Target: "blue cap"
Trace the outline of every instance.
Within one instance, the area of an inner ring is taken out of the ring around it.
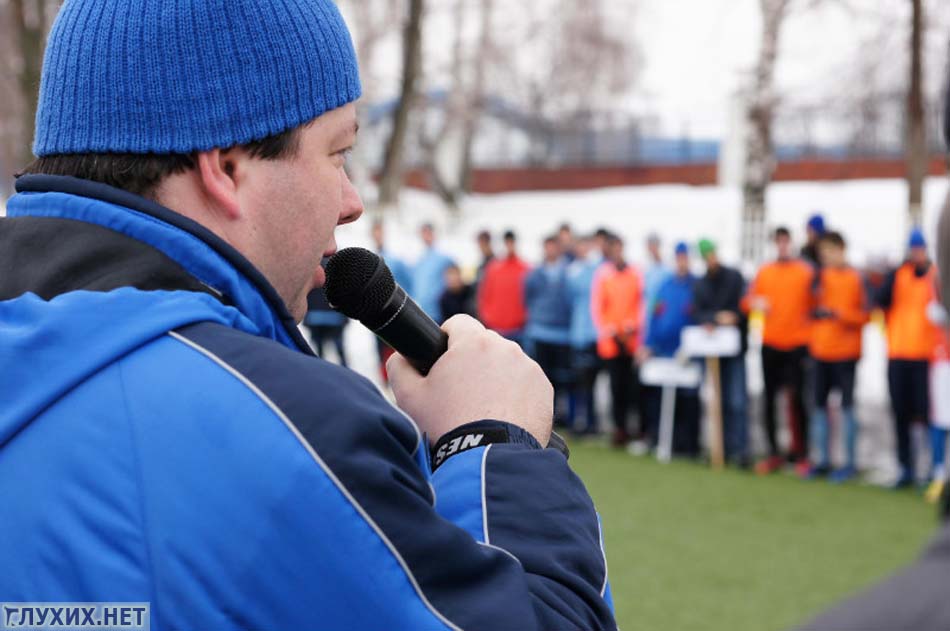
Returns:
[[[909,248],[926,248],[927,244],[926,239],[922,230],[918,228],[914,228],[911,232],[909,240]]]
[[[68,0],[63,6],[50,33],[43,66],[33,150],[37,156],[76,153],[188,153],[244,144],[288,131],[353,101],[361,95],[357,59],[347,26],[333,0]]]
[[[824,217],[820,214],[815,214],[808,219],[807,226],[820,235],[822,235],[826,232]]]
[[[683,242],[678,242],[675,247],[675,255],[689,254],[689,247],[687,243]]]

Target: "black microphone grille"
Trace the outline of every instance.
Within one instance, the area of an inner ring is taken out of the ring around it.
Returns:
[[[349,317],[365,323],[375,321],[374,315],[379,313],[392,296],[396,286],[391,272],[381,257],[366,249],[351,247],[339,251],[328,260],[326,267],[325,294],[330,306]]]

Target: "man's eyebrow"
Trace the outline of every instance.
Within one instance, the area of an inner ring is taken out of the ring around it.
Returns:
[[[351,135],[355,137],[358,133],[360,127],[358,121],[354,121],[353,126],[350,128],[342,130],[338,133],[334,139],[335,144],[342,142],[346,139]]]

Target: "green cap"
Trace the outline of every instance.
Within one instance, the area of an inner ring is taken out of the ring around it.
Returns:
[[[707,238],[699,240],[698,248],[701,256],[705,257],[712,253],[716,252],[717,248],[715,242]]]

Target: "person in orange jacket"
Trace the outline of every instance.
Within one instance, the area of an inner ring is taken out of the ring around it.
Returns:
[[[608,259],[595,276],[592,294],[592,314],[598,333],[597,353],[605,361],[609,374],[612,399],[612,415],[615,428],[612,442],[616,446],[623,446],[631,439],[627,429],[628,414],[634,403],[635,390],[634,357],[637,350],[641,325],[643,282],[637,270],[626,262],[624,255],[624,242],[619,236],[612,235],[607,242]]]
[[[524,281],[531,267],[520,258],[517,252],[517,239],[514,232],[509,231],[504,234],[505,256],[491,260],[487,265],[478,288],[477,305],[478,316],[485,326],[507,338],[520,343],[527,316],[524,298]]]
[[[895,488],[911,487],[915,482],[915,456],[911,438],[911,427],[914,422],[927,423],[929,414],[929,365],[938,340],[935,326],[928,317],[928,306],[936,300],[936,271],[929,258],[925,237],[918,228],[911,233],[908,259],[888,276],[877,299],[886,316],[888,351],[889,355],[888,378],[897,441],[897,459],[900,466],[900,475],[894,484]]]
[[[792,413],[789,419],[792,440],[788,459],[799,463],[807,461],[809,420],[804,396],[811,324],[812,299],[811,294],[815,271],[810,264],[793,255],[791,235],[787,228],[781,227],[774,232],[774,241],[777,251],[777,259],[762,266],[753,281],[743,305],[745,311],[755,310],[764,314],[764,329],[761,355],[765,388],[765,427],[770,455],[755,468],[759,474],[773,473],[783,466],[784,460],[780,454],[777,436],[777,413],[776,406],[781,389],[787,386]]]
[[[821,237],[818,245],[822,267],[814,285],[815,299],[814,321],[810,344],[810,352],[815,361],[814,383],[815,407],[812,418],[812,442],[820,455],[817,464],[802,472],[807,478],[830,473],[832,482],[843,482],[857,476],[856,449],[859,426],[854,410],[854,390],[857,363],[862,354],[862,341],[864,325],[869,321],[869,312],[863,278],[857,270],[846,263],[846,243],[842,235],[836,232],[829,232]],[[835,389],[840,393],[846,461],[844,466],[831,474],[828,404],[830,392]]]

